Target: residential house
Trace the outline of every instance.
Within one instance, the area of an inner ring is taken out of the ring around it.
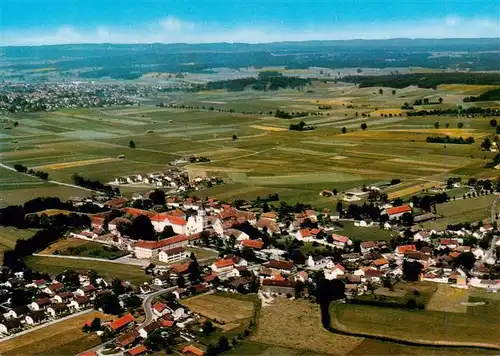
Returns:
[[[361,242],[360,246],[362,255],[363,254],[365,254],[373,250],[374,249],[378,248],[378,244],[372,241],[364,241],[366,242]]]
[[[25,316],[31,312],[31,309],[27,306],[18,306],[8,311],[6,317],[9,318],[19,318]]]
[[[294,272],[296,269],[295,265],[291,262],[285,261],[275,260],[271,260],[261,265],[264,267],[270,269],[274,272],[282,274],[286,274],[288,275]]]
[[[53,318],[62,314],[69,312],[69,308],[66,304],[62,303],[58,303],[54,304],[51,304],[46,310],[47,314]]]
[[[399,219],[401,217],[406,213],[410,213],[412,212],[412,208],[408,205],[401,205],[403,206],[399,206],[386,209],[385,212],[389,217],[390,221],[391,220]]]
[[[59,282],[56,282],[49,285],[42,291],[45,293],[51,295],[55,294],[62,290],[64,288],[64,284]]]
[[[374,260],[372,263],[374,266],[380,269],[387,269],[391,266],[389,266],[389,261],[385,258],[381,258]]]
[[[289,294],[295,297],[295,283],[291,281],[287,280],[265,279],[262,282],[261,291],[271,294],[285,295]]]
[[[325,268],[324,271],[324,275],[327,280],[337,279],[339,277],[337,276],[343,275],[345,274],[345,270],[343,266],[341,264],[337,264],[332,268]]]
[[[139,333],[142,338],[146,339],[148,335],[152,333],[160,328],[160,324],[157,322],[155,321],[139,329]]]
[[[343,248],[346,246],[351,246],[352,244],[352,242],[349,237],[344,236],[336,234],[332,234],[333,240],[333,244],[336,246]]]
[[[83,309],[91,305],[91,302],[89,297],[85,296],[80,296],[76,297],[70,302],[69,307],[79,310]]]
[[[116,341],[116,345],[121,348],[124,349],[128,348],[128,347],[132,346],[139,341],[140,335],[138,331],[137,330],[134,330],[127,332],[117,337]]]
[[[7,320],[4,320],[0,322],[0,333],[6,335],[12,334],[16,332],[22,330],[23,326],[20,319],[11,319]]]
[[[53,299],[56,303],[60,303],[67,302],[74,296],[72,292],[62,292],[53,297]]]
[[[44,309],[51,304],[51,300],[49,298],[45,297],[46,298],[41,298],[37,299],[27,306],[33,311],[37,311],[43,309]]]
[[[138,345],[126,351],[125,354],[127,356],[139,356],[144,354],[149,350],[143,345]]]
[[[25,316],[25,320],[26,324],[31,325],[37,324],[42,322],[46,320],[47,318],[45,311],[41,310],[37,310],[39,311],[34,311]]]
[[[241,249],[246,248],[252,249],[255,250],[259,250],[263,248],[264,244],[265,243],[261,240],[260,239],[256,240],[250,240],[249,239],[241,241],[239,245]]]
[[[108,328],[109,327],[111,331],[115,332],[115,333],[125,329],[127,327],[135,322],[135,318],[129,313],[115,320],[108,324]]]
[[[202,356],[206,353],[205,352],[198,348],[192,345],[187,345],[182,349],[182,353],[185,355],[190,356]]]
[[[403,258],[406,252],[413,252],[417,251],[416,246],[414,245],[400,245],[402,246],[397,246],[394,253],[396,258]]]
[[[160,317],[168,313],[169,313],[170,309],[163,303],[159,301],[158,301],[154,303],[152,307],[153,313],[155,315],[158,317]]]
[[[278,223],[273,219],[265,218],[261,217],[261,219],[259,219],[255,225],[255,227],[262,231],[262,230],[266,229],[269,234],[277,233],[281,232]]]
[[[153,278],[153,284],[159,286],[168,285],[171,279],[169,274],[160,274],[162,275],[158,275]]]
[[[210,267],[213,273],[220,275],[226,274],[232,271],[235,264],[233,260],[229,258],[227,259],[221,259],[214,262]]]

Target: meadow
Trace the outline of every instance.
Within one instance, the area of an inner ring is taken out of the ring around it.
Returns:
[[[97,317],[104,321],[113,320],[112,316],[95,311],[92,311],[34,331],[7,341],[0,343],[0,353],[5,356],[32,355],[74,355],[100,344],[102,340],[95,334],[86,334],[81,331],[84,323]]]
[[[316,83],[308,91],[284,90],[273,92],[258,92],[247,90],[240,92],[211,91],[196,93],[173,93],[155,98],[156,102],[169,102],[173,100],[199,109],[161,108],[148,104],[138,107],[91,109],[67,109],[52,113],[32,113],[12,116],[20,125],[0,135],[0,158],[2,163],[12,166],[17,163],[46,170],[50,179],[70,183],[73,173],[108,183],[118,176],[163,170],[171,160],[184,156],[195,155],[208,157],[212,161],[188,165],[191,176],[213,174],[221,176],[227,185],[198,192],[198,196],[213,196],[224,200],[247,199],[277,192],[283,201],[309,203],[319,208],[334,208],[337,199],[318,196],[319,191],[326,189],[344,190],[398,178],[403,183],[387,192],[392,197],[405,197],[442,183],[450,176],[485,178],[494,176],[495,172],[484,168],[484,164],[493,157],[493,153],[480,151],[482,137],[494,133],[487,118],[434,116],[408,117],[400,107],[406,102],[427,97],[431,103],[443,98],[442,107],[455,107],[463,96],[456,86],[443,86],[435,90],[410,87],[392,92],[392,88],[357,88],[350,84]],[[39,182],[34,178],[10,172],[0,177],[0,189],[3,193],[1,204],[18,203],[21,197],[51,194],[66,196],[85,195],[86,191]],[[471,145],[435,144],[425,142],[427,136],[474,136],[476,143]],[[268,113],[278,109],[290,112],[309,112],[317,115],[283,120]],[[305,132],[288,131],[288,126],[301,121],[316,125],[316,130]],[[122,191],[127,195],[135,190],[125,186]],[[362,122],[369,127],[365,130],[359,129]],[[319,110],[318,105],[328,105],[326,110]],[[131,140],[135,143],[136,149],[128,147]],[[440,129],[434,129],[434,122],[439,122]],[[344,126],[348,133],[340,133]],[[480,91],[475,85],[471,90]]]

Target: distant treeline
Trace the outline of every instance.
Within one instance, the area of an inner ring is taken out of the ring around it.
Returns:
[[[290,119],[300,117],[307,116],[310,114],[306,112],[294,112],[290,113],[279,109],[277,109],[275,113],[275,117],[283,119]]]
[[[475,96],[465,97],[463,100],[463,102],[487,101],[500,100],[500,89],[493,89],[479,95],[480,96],[473,97]]]
[[[100,191],[110,196],[119,196],[121,191],[116,187],[114,188],[108,185],[106,185],[96,180],[85,179],[85,178],[75,173],[72,177],[73,182],[77,185],[91,190]]]
[[[466,73],[461,72],[457,73],[427,73],[409,74],[393,75],[371,76],[360,76],[356,75],[343,77],[342,80],[346,82],[356,83],[361,87],[369,87],[380,86],[396,88],[403,88],[414,85],[423,88],[431,88],[436,89],[438,85],[445,84],[459,84],[482,85],[500,85],[500,74],[482,73]]]
[[[433,137],[427,137],[426,142],[431,143],[436,143],[457,144],[473,144],[475,141],[473,137],[469,137],[465,139],[462,137],[457,138],[453,138],[449,136],[441,137],[443,136],[435,136]]]
[[[298,131],[305,131],[314,130],[316,126],[308,125],[303,121],[302,121],[297,124],[290,124],[289,129],[289,130]]]
[[[488,116],[496,116],[500,115],[500,110],[489,108],[471,107],[466,109],[461,108],[455,109],[436,109],[428,110],[408,111],[406,116],[455,116],[460,114],[469,115],[476,115],[476,114]]]

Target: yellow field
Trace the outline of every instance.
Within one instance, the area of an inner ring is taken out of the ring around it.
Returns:
[[[270,126],[256,125],[249,125],[249,127],[262,130],[269,131],[287,131],[287,129],[283,128],[274,127]]]
[[[59,240],[52,244],[42,251],[40,252],[43,254],[52,254],[54,251],[59,250],[65,250],[69,248],[70,247],[75,247],[80,246],[86,244],[90,243],[89,242],[85,240],[74,238],[65,238],[60,240]]]
[[[441,84],[443,85],[439,85],[439,90],[450,91],[462,91],[477,90],[481,90],[485,91],[498,88],[498,86],[492,85],[476,85],[454,84]]]
[[[479,132],[473,129],[456,129],[447,128],[443,129],[418,129],[386,130],[392,132],[408,132],[432,134],[439,134],[451,136],[456,137],[460,136],[465,137],[471,136],[475,138],[480,137],[485,135],[485,133]]]
[[[388,199],[392,200],[393,199],[400,197],[406,196],[422,191],[422,190],[431,188],[439,184],[435,182],[425,182],[427,183],[422,183],[417,185],[405,188],[388,194]]]
[[[206,295],[201,295],[181,301],[181,304],[187,306],[190,310],[215,321],[222,324],[231,323],[238,320],[250,318],[253,314],[254,306],[252,302],[234,299],[235,298],[225,297],[213,294],[204,294]]]
[[[467,304],[461,304],[462,302],[467,303],[469,296],[468,290],[455,288],[447,285],[438,285],[437,291],[433,294],[428,303],[426,307],[427,310],[436,311],[456,313],[467,313]]]
[[[397,115],[406,113],[406,110],[394,108],[395,109],[379,109],[374,111],[369,114],[374,115],[390,115],[388,114]]]
[[[47,209],[39,212],[37,212],[37,215],[41,215],[44,214],[50,216],[61,214],[68,215],[72,213],[72,212],[67,210],[53,209]]]
[[[69,168],[84,166],[95,164],[111,162],[117,161],[120,159],[114,158],[99,158],[101,159],[86,160],[69,162],[63,163],[59,163],[50,165],[46,165],[35,167],[33,168],[36,169],[45,169],[58,170],[62,169]]]
[[[306,301],[293,301],[283,298],[276,298],[275,304],[263,308],[261,311],[256,332],[251,337],[251,341],[267,344],[303,350],[309,350],[308,354],[312,353],[336,355],[347,355],[364,341],[364,338],[345,336],[332,333],[322,327],[319,306]]]
[[[95,311],[88,313],[45,327],[29,333],[4,342],[0,343],[0,353],[5,356],[34,355],[73,355],[100,344],[100,338],[95,334],[86,334],[81,331],[84,322],[99,317],[103,321],[111,320],[112,316]]]

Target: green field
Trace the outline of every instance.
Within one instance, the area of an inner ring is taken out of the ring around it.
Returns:
[[[3,260],[3,254],[6,250],[14,248],[17,240],[22,239],[29,239],[34,235],[37,230],[35,229],[19,229],[12,227],[6,227],[0,226],[0,261]]]
[[[461,100],[454,87],[446,86],[435,91],[415,88],[397,89],[398,95],[379,95],[377,89],[330,84],[316,85],[308,92],[285,90],[264,93],[249,90],[234,93],[222,91],[176,94],[167,97],[201,109],[158,108],[153,106],[95,109],[67,109],[52,113],[30,113],[10,116],[20,124],[0,137],[0,158],[3,164],[13,165],[19,163],[29,167],[42,167],[54,181],[70,182],[74,173],[105,182],[113,181],[116,176],[163,170],[172,159],[191,154],[210,158],[212,162],[191,164],[188,168],[192,174],[214,174],[224,178],[228,185],[199,192],[203,196],[215,196],[227,200],[255,197],[277,192],[283,201],[311,203],[318,207],[335,207],[336,199],[319,197],[318,192],[324,189],[344,190],[399,177],[406,188],[432,182],[438,184],[450,176],[492,177],[495,173],[482,167],[494,154],[480,151],[481,137],[493,133],[487,119],[460,117],[382,117],[391,113],[399,116],[401,104],[427,96],[443,98],[442,108],[453,106]],[[74,189],[70,192],[27,176],[15,177],[16,173],[8,173],[0,178],[0,190],[7,192],[0,204],[17,203],[20,197],[39,194],[81,195],[87,193]],[[477,143],[470,145],[446,145],[425,143],[425,139],[430,135],[474,136]],[[328,104],[332,109],[321,111],[319,116],[283,120],[268,115],[269,110],[303,111],[317,113],[319,104]],[[318,125],[314,131],[298,132],[286,130],[290,124],[301,120]],[[235,113],[202,110],[215,102],[214,107],[226,110],[233,109]],[[128,147],[130,139],[136,143],[135,150]],[[368,125],[366,132],[359,129],[362,122]],[[341,127],[348,127],[348,134],[341,134]],[[125,187],[123,191],[130,195],[134,190]],[[433,128],[436,121],[442,126],[438,129]]]
[[[26,260],[28,266],[34,270],[56,275],[66,270],[83,271],[95,270],[100,275],[109,279],[117,278],[125,281],[126,280],[138,284],[148,281],[150,279],[139,266],[134,266],[130,265],[107,262],[80,260],[63,258],[32,256]]]

